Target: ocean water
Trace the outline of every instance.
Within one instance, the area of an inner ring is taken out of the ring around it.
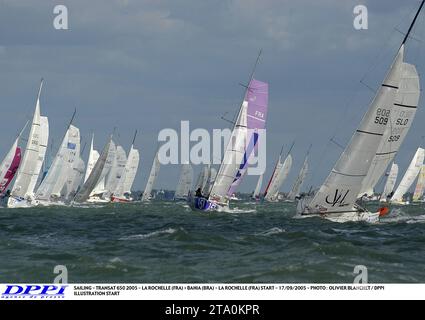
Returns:
[[[425,205],[414,205],[392,209],[391,214],[379,224],[355,223],[334,223],[320,218],[294,219],[295,204],[288,203],[256,204],[252,202],[233,201],[231,213],[204,213],[191,211],[185,204],[154,200],[152,203],[114,204],[80,207],[58,207],[23,209],[0,209],[0,283],[28,282],[33,283],[51,283],[56,275],[52,272],[56,265],[65,265],[68,270],[68,282],[73,283],[292,283],[352,283],[355,276],[352,271],[356,265],[364,265],[368,268],[369,282],[382,283],[408,283],[425,282]]]

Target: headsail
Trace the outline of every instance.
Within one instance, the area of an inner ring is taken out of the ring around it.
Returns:
[[[87,166],[85,175],[84,179],[84,183],[87,180],[96,163],[100,156],[98,151],[94,149],[94,135],[93,133],[92,138],[90,148],[89,156]]]
[[[13,179],[17,170],[18,170],[21,159],[21,149],[17,146],[19,138],[18,137],[10,150],[1,164],[0,171],[0,194],[4,193],[7,189],[10,183]]]

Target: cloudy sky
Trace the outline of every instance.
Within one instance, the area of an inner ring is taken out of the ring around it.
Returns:
[[[136,143],[141,152],[142,162],[134,188],[143,188],[156,149],[158,132],[165,127],[179,129],[181,120],[189,120],[192,128],[222,128],[229,125],[219,118],[227,111],[231,117],[239,106],[244,90],[239,84],[246,82],[260,47],[264,52],[256,73],[257,79],[270,83],[267,153],[268,177],[282,145],[287,148],[295,140],[293,169],[283,190],[288,189],[298,171],[309,144],[313,144],[311,155],[311,173],[307,184],[320,185],[343,150],[329,141],[331,137],[344,146],[353,133],[373,96],[372,89],[378,87],[414,14],[420,0],[369,0],[162,0],[59,0],[0,0],[0,102],[2,125],[0,140],[0,158],[8,151],[14,137],[31,115],[40,78],[46,79],[41,101],[43,114],[49,117],[52,137],[57,147],[74,108],[79,110],[74,124],[80,127],[84,142],[94,131],[96,148],[101,149],[115,126],[119,134],[118,141],[128,150],[135,128],[141,132]],[[425,113],[421,108],[397,158],[402,169],[407,166],[417,147],[423,142]],[[422,13],[407,48],[407,61],[416,65],[420,75],[425,70],[424,39],[425,20]],[[367,5],[369,13],[369,30],[355,30],[353,26],[353,8],[359,4]],[[157,187],[174,188],[180,171],[173,165],[161,169]],[[68,7],[69,30],[55,30],[53,7],[59,3]],[[252,191],[256,177],[247,177],[241,186],[241,191]],[[87,160],[87,149],[83,157]]]

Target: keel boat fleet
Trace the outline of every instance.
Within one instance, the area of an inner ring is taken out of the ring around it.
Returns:
[[[310,171],[309,164],[310,145],[291,189],[287,194],[282,194],[281,189],[293,166],[292,145],[284,157],[282,148],[271,175],[263,191],[264,172],[260,173],[251,198],[258,205],[265,201],[272,203],[282,201],[297,202],[297,218],[321,217],[336,222],[364,222],[375,223],[389,213],[389,205],[402,205],[423,201],[425,185],[425,150],[419,146],[398,186],[397,183],[399,168],[395,160],[415,117],[420,97],[420,78],[414,64],[405,61],[407,41],[425,2],[422,1],[385,77],[357,128],[327,177],[318,189],[301,192]],[[42,168],[46,161],[46,154],[49,138],[49,119],[42,113],[40,101],[43,85],[42,79],[38,92],[32,120],[27,123],[15,139],[0,165],[0,206],[12,208],[58,205],[76,205],[84,203],[125,203],[137,200],[132,195],[132,187],[138,170],[140,158],[139,151],[135,148],[136,130],[128,155],[112,134],[101,151],[95,150],[93,134],[86,164],[82,157],[80,129],[74,125],[75,111],[65,131],[63,138],[46,174],[42,175]],[[250,168],[250,162],[264,142],[263,136],[267,120],[269,93],[269,83],[254,78],[254,68],[236,117],[232,122],[231,135],[218,168],[208,165],[202,167],[194,185],[194,170],[190,163],[181,164],[179,178],[173,200],[187,203],[192,209],[206,212],[229,210],[230,202],[237,200],[236,191]],[[159,150],[154,157],[145,188],[140,198],[141,202],[148,203],[155,198],[154,188],[161,166]],[[378,200],[382,207],[378,210],[368,210],[363,203],[372,199]],[[386,176],[383,192],[377,197],[376,186]],[[416,180],[413,196],[406,196]],[[23,138],[25,130],[29,130],[27,140]],[[26,141],[26,147],[19,145]]]

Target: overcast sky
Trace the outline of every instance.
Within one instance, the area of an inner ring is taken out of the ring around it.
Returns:
[[[0,104],[1,116],[0,157],[4,157],[17,133],[32,114],[40,77],[46,79],[41,101],[42,114],[49,116],[51,136],[57,148],[75,106],[78,111],[75,123],[81,130],[83,140],[89,142],[90,134],[95,132],[95,147],[100,150],[115,126],[119,134],[118,141],[128,150],[135,128],[141,132],[136,142],[141,154],[141,163],[134,188],[143,188],[157,147],[157,133],[164,128],[179,128],[181,120],[189,120],[192,128],[222,128],[229,125],[219,118],[227,111],[231,118],[240,104],[244,90],[239,84],[247,81],[259,49],[263,48],[263,55],[255,75],[257,79],[268,82],[270,90],[267,129],[267,180],[270,175],[282,144],[288,148],[292,141],[296,141],[293,151],[294,165],[283,190],[288,190],[298,172],[309,144],[313,144],[310,160],[311,168],[308,184],[320,185],[343,150],[328,140],[332,137],[345,147],[374,95],[360,80],[373,88],[378,88],[403,36],[399,31],[406,31],[420,0],[376,0],[365,1],[355,0],[167,0],[78,0],[66,1],[0,0]],[[396,159],[403,171],[425,136],[425,111],[420,108],[410,131]],[[415,64],[420,74],[425,71],[424,38],[424,11],[419,19],[413,35],[417,39],[408,41],[406,61]],[[360,31],[353,28],[353,7],[363,3],[369,10],[369,29]],[[178,179],[179,168],[175,166],[161,167],[158,187],[174,189]],[[69,30],[55,30],[53,9],[56,4],[65,4],[69,12]],[[256,177],[247,177],[241,186],[240,191],[253,191]],[[87,161],[87,148],[83,158]]]

